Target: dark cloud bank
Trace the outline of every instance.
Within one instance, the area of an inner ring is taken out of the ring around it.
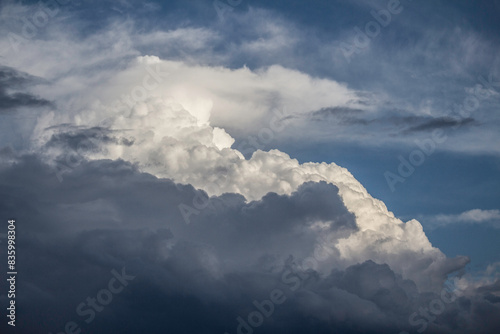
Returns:
[[[21,91],[19,90],[24,90],[30,85],[41,82],[40,79],[22,72],[16,70],[10,67],[0,65],[0,114],[7,112],[19,107],[41,107],[52,106],[51,102],[26,92]]]
[[[420,132],[431,131],[437,129],[454,129],[466,126],[479,125],[479,122],[470,117],[465,118],[441,117],[417,116],[405,116],[395,115],[376,118],[369,118],[364,110],[345,107],[332,107],[330,108],[324,108],[311,112],[309,116],[310,120],[319,122],[334,123],[338,123],[342,125],[353,126],[375,126],[388,125],[396,129],[401,128],[400,133],[405,135]]]
[[[51,168],[34,156],[16,156],[12,152],[4,151],[0,168],[1,217],[17,219],[18,273],[16,301],[18,305],[17,326],[7,330],[17,333],[144,333],[397,333],[401,331],[433,333],[495,333],[500,326],[499,284],[483,287],[472,294],[451,298],[449,294],[419,293],[414,283],[395,274],[389,266],[368,261],[323,276],[298,264],[314,252],[313,245],[316,237],[307,226],[312,221],[328,221],[338,237],[345,237],[357,229],[354,216],[346,210],[335,186],[324,183],[306,183],[290,196],[270,193],[259,201],[247,203],[241,195],[229,194],[211,198],[209,203],[190,217],[190,224],[186,223],[179,209],[180,204],[192,205],[194,198],[203,199],[205,195],[192,187],[138,172],[134,166],[126,162],[105,160],[84,162],[65,174],[61,183]],[[428,311],[442,305],[442,309],[436,317]],[[2,307],[6,306],[7,298],[4,293],[0,297]],[[7,332],[5,319],[1,323],[2,332]]]

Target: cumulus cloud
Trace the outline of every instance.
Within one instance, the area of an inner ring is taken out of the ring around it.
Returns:
[[[455,327],[455,318],[460,314],[464,333],[481,323],[484,334],[497,325],[491,316],[500,312],[495,296],[499,290],[496,282],[460,288],[452,302],[447,302],[438,321],[424,321],[418,310],[442,299],[439,293],[421,293],[417,283],[392,270],[389,265],[368,260],[344,267],[334,265],[327,271],[320,270],[322,263],[333,264],[339,256],[335,244],[359,232],[355,215],[348,211],[339,194],[339,187],[324,182],[304,184],[290,195],[268,194],[259,200],[248,202],[239,194],[208,197],[204,191],[146,174],[127,162],[106,160],[85,161],[65,174],[64,182],[57,181],[52,168],[36,156],[21,156],[3,151],[0,169],[2,198],[1,211],[15,213],[18,227],[19,269],[17,302],[21,305],[19,329],[22,333],[36,331],[61,331],[70,320],[86,331],[118,331],[132,334],[139,328],[153,332],[173,327],[180,331],[237,332],[240,317],[247,323],[258,323],[248,318],[257,303],[263,303],[273,296],[280,295],[271,315],[256,328],[264,333],[275,332],[278,328],[293,333],[315,330],[323,334],[335,329],[345,332],[377,332],[425,328],[429,332],[463,332]],[[110,279],[123,275],[130,278],[122,292],[115,294],[109,304],[101,291],[107,289]],[[181,204],[192,203],[196,197],[208,202],[187,224],[178,208]],[[98,311],[91,312],[87,297],[96,298]],[[406,254],[408,263],[423,261],[417,255]],[[416,325],[407,321],[414,312]],[[453,296],[455,288],[451,287],[445,296]]]
[[[333,163],[300,163],[280,150],[261,151],[253,141],[268,142],[282,133],[291,138],[306,128],[295,120],[308,116],[340,118],[381,113],[374,106],[386,97],[371,96],[330,78],[323,78],[277,64],[259,67],[210,65],[203,51],[209,43],[220,43],[221,35],[207,28],[187,28],[133,34],[133,22],[112,22],[105,30],[73,40],[74,31],[57,33],[58,21],[44,32],[46,39],[33,40],[23,46],[26,52],[7,56],[12,87],[21,79],[17,67],[48,80],[31,88],[35,97],[55,102],[37,116],[36,121],[20,127],[8,117],[5,124],[25,134],[21,154],[8,146],[0,151],[1,211],[19,220],[20,268],[19,303],[26,306],[22,331],[57,330],[73,319],[83,326],[94,326],[105,332],[165,331],[165,327],[181,332],[236,332],[242,318],[248,328],[255,301],[282,300],[273,291],[279,289],[289,302],[275,304],[276,314],[262,325],[262,332],[302,333],[308,331],[383,332],[426,327],[431,332],[488,331],[498,325],[498,311],[498,282],[471,285],[462,278],[459,299],[444,304],[439,320],[427,318],[419,310],[441,299],[443,284],[469,262],[467,257],[448,258],[430,243],[417,219],[404,222],[396,218],[380,200],[373,198],[348,170]],[[230,46],[234,53],[253,54],[261,50],[277,55],[290,39],[282,21],[261,26],[258,34],[268,34],[268,38]],[[124,292],[112,297],[122,301],[94,312],[95,320],[84,321],[78,306],[90,295],[98,295],[113,277],[123,282]],[[161,43],[174,47],[177,53],[167,60],[139,50]],[[485,220],[485,212],[468,212],[460,219]],[[245,146],[234,147],[234,133],[250,138]],[[128,270],[136,278],[127,284],[116,276]],[[253,22],[255,11],[244,17]],[[12,7],[2,7],[3,17]],[[457,330],[456,319],[464,326]],[[125,325],[124,319],[135,319]]]
[[[204,24],[189,22],[179,27],[173,19],[163,23],[160,29],[137,29],[145,23],[133,15],[126,19],[117,16],[100,23],[97,33],[80,33],[87,23],[79,18],[69,27],[64,21],[76,7],[64,7],[47,25],[37,31],[35,38],[25,40],[15,53],[8,38],[1,39],[0,44],[6,51],[5,64],[53,81],[51,87],[38,87],[34,92],[46,99],[60,101],[72,96],[64,107],[71,110],[82,103],[75,96],[86,90],[96,97],[105,82],[111,80],[114,85],[118,77],[125,81],[120,94],[130,94],[129,78],[117,75],[139,55],[153,54],[180,64],[172,74],[171,80],[178,80],[175,90],[176,99],[186,101],[196,94],[198,108],[206,117],[206,110],[212,107],[211,124],[223,128],[239,141],[250,135],[257,135],[264,126],[268,128],[272,109],[287,110],[287,115],[293,117],[316,110],[340,108],[360,109],[366,112],[361,119],[341,117],[339,122],[291,122],[287,129],[274,135],[274,140],[284,142],[308,140],[345,142],[363,145],[377,145],[381,143],[414,145],[414,138],[428,135],[424,130],[439,126],[447,128],[463,125],[478,125],[465,131],[453,131],[453,140],[441,144],[440,149],[466,151],[481,149],[486,152],[496,152],[496,147],[481,144],[496,139],[496,130],[490,127],[497,122],[495,112],[487,112],[496,108],[496,79],[468,83],[464,86],[453,87],[453,94],[429,98],[422,101],[421,97],[441,91],[442,81],[436,82],[437,88],[427,83],[435,80],[436,70],[410,84],[407,60],[421,55],[424,59],[443,61],[442,49],[438,57],[434,51],[446,36],[458,42],[449,45],[460,44],[459,51],[447,52],[448,55],[463,54],[465,49],[472,60],[466,63],[472,66],[478,62],[473,56],[479,54],[495,54],[492,50],[470,53],[470,49],[488,49],[488,43],[471,32],[455,31],[451,34],[440,32],[439,38],[418,39],[410,54],[391,61],[376,47],[358,60],[359,66],[345,66],[345,59],[336,59],[335,47],[341,40],[313,38],[315,29],[300,26],[272,10],[249,6],[228,16],[223,25],[217,24],[215,9],[213,22],[207,24],[207,17],[199,18]],[[21,34],[22,24],[13,21],[11,17],[29,17],[35,9],[19,5],[7,5],[1,8],[5,23],[0,29],[7,37],[9,33]],[[480,105],[470,118],[458,119],[452,105],[461,104],[468,96],[474,96],[480,91]],[[408,117],[429,117],[429,123],[416,124],[414,129],[402,133],[399,125],[389,119],[394,110]],[[354,79],[368,69],[377,71],[369,83],[361,84]],[[373,78],[387,82],[395,91],[382,91]],[[297,54],[298,50],[316,50],[300,55],[311,59],[307,67]],[[446,64],[455,68],[463,59],[454,59]],[[477,40],[470,48],[462,42],[463,35],[467,41]],[[411,31],[415,29],[410,21],[401,27]],[[171,81],[165,80],[163,88],[172,88]],[[373,66],[374,57],[385,65]],[[440,78],[450,82],[444,73]],[[134,8],[140,13],[147,8]],[[144,74],[134,79],[139,83]]]
[[[139,57],[132,66],[103,87],[92,89],[92,94],[83,100],[93,102],[84,104],[71,113],[54,111],[41,117],[33,133],[34,151],[44,152],[45,160],[57,170],[67,169],[75,155],[91,159],[121,159],[137,164],[140,170],[205,190],[210,196],[231,193],[242,194],[246,200],[259,200],[271,191],[281,195],[290,195],[306,182],[326,182],[336,186],[345,206],[356,218],[357,231],[335,242],[335,257],[318,265],[317,271],[327,273],[334,267],[344,268],[350,265],[368,260],[389,264],[393,270],[417,283],[421,290],[436,291],[448,274],[463,267],[467,258],[449,259],[429,242],[419,222],[414,220],[405,223],[395,217],[382,202],[370,196],[364,187],[345,169],[335,164],[315,163],[300,164],[285,153],[275,150],[265,152],[258,150],[247,160],[239,150],[230,147],[234,141],[223,129],[210,126],[211,112],[217,113],[218,97],[212,93],[218,84],[203,86],[203,77],[199,79],[200,85],[188,89],[180,83],[184,75],[203,75],[216,81],[218,76],[240,78],[249,90],[257,92],[252,97],[258,101],[266,85],[273,87],[280,78],[299,74],[277,67],[262,73],[254,73],[247,69],[233,70],[204,68],[195,70],[179,62],[163,61],[155,57]],[[322,84],[340,89],[346,89],[299,75],[305,80],[302,89],[310,85],[321,89]],[[157,89],[169,97],[163,99],[154,89],[150,92],[140,84],[152,84],[156,79],[161,88]],[[242,91],[236,88],[226,99],[243,99]],[[141,87],[148,95],[134,100],[133,95]],[[272,120],[278,130],[283,115],[279,115]],[[123,97],[123,86],[131,89],[130,95]],[[221,79],[220,90],[225,80]],[[64,123],[75,125],[58,126]]]
[[[203,189],[210,195],[220,195],[226,192],[242,194],[247,200],[258,200],[271,191],[281,195],[290,195],[306,182],[326,182],[336,186],[345,206],[356,218],[357,232],[336,242],[335,248],[338,255],[332,260],[321,263],[317,270],[326,274],[334,265],[342,268],[368,260],[389,264],[393,270],[418,284],[420,289],[432,291],[439,289],[447,274],[462,267],[467,262],[465,258],[449,259],[429,242],[419,222],[414,220],[405,223],[395,217],[382,202],[370,196],[364,187],[345,169],[335,164],[301,163],[276,149],[268,152],[256,151],[249,160],[238,150],[230,147],[235,140],[222,128],[211,126],[212,122],[232,125],[238,129],[267,120],[271,136],[283,129],[286,118],[305,110],[328,108],[356,108],[357,103],[353,101],[357,93],[332,80],[320,79],[278,65],[254,72],[248,68],[234,69],[185,64],[179,61],[162,60],[153,56],[142,56],[134,59],[123,70],[109,72],[105,81],[96,82],[103,74],[91,74],[87,80],[93,86],[67,85],[65,89],[55,90],[51,87],[40,87],[39,91],[57,101],[58,107],[40,116],[31,134],[31,151],[43,152],[44,160],[61,173],[72,167],[75,155],[91,159],[121,159],[137,164],[141,171]],[[54,85],[60,87],[67,81],[65,77]],[[280,104],[288,106],[285,110],[276,111]],[[415,256],[416,262],[407,261]]]

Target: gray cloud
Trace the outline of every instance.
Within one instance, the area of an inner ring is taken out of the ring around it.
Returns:
[[[22,90],[31,84],[40,82],[40,79],[22,72],[20,72],[10,67],[4,66],[0,66],[0,113],[3,112],[9,111],[18,107],[41,107],[50,106],[53,104],[49,101],[26,92],[12,91],[15,90]]]
[[[65,150],[82,151],[96,151],[100,150],[102,144],[112,144],[130,146],[134,144],[134,137],[126,137],[122,131],[112,130],[108,128],[99,126],[90,128],[84,127],[79,127],[67,125],[57,127],[51,127],[50,129],[56,129],[60,131],[52,135],[46,146],[48,148],[53,148],[57,147]]]
[[[346,333],[380,333],[419,329],[408,323],[408,317],[440,296],[430,293],[420,294],[414,282],[403,279],[387,265],[369,261],[323,275],[301,265],[301,260],[313,253],[313,245],[318,235],[310,228],[312,223],[325,222],[338,239],[345,237],[357,229],[355,218],[344,206],[334,185],[324,183],[306,183],[289,196],[270,193],[258,201],[246,202],[242,196],[230,193],[208,199],[207,209],[193,216],[187,225],[179,211],[179,204],[192,203],[195,197],[207,198],[206,194],[192,187],[138,172],[134,165],[121,161],[101,160],[82,163],[65,175],[64,182],[59,182],[50,167],[34,156],[17,157],[13,152],[3,151],[0,167],[0,213],[17,219],[18,264],[18,325],[16,329],[19,333],[60,332],[68,321],[74,321],[84,332],[95,333],[180,332],[237,333],[238,316],[248,322],[248,315],[255,310],[254,302],[268,301],[274,288],[282,291],[287,300],[274,306],[274,312],[254,332],[329,333],[334,330]],[[426,325],[426,333],[468,333],[479,327],[478,333],[488,333],[499,324],[500,306],[496,297],[499,291],[498,282],[448,305],[438,319]],[[89,323],[84,322],[89,317],[76,314],[77,306],[106,287],[114,270],[119,271],[136,277]],[[0,299],[4,304],[7,295],[1,294]],[[466,327],[456,327],[457,321]]]
[[[400,129],[402,134],[406,134],[429,131],[436,129],[456,128],[461,126],[478,124],[476,120],[470,117],[466,118],[440,117],[416,116],[403,116],[405,111],[398,111],[399,115],[394,111],[389,115],[377,117],[369,116],[364,110],[346,107],[333,107],[331,108],[323,108],[319,110],[311,112],[308,116],[310,120],[330,123],[346,126],[357,126],[372,127],[374,130],[389,126],[389,129],[396,130]]]
[[[467,125],[472,125],[476,123],[475,119],[471,118],[460,119],[456,119],[449,117],[440,117],[427,120],[418,125],[412,126],[406,132],[411,132],[428,131],[436,129],[449,128],[457,127]]]
[[[354,108],[344,107],[332,107],[328,108],[323,108],[319,110],[315,111],[314,111],[310,114],[314,117],[323,118],[345,115],[355,115],[363,113],[363,110]]]
[[[268,300],[274,288],[284,290],[287,300],[254,332],[269,333],[385,333],[406,330],[414,332],[423,325],[412,326],[407,319],[441,297],[433,293],[420,293],[415,282],[401,278],[389,265],[368,261],[322,274],[296,264],[314,252],[315,241],[325,232],[334,233],[333,243],[357,231],[356,217],[345,208],[334,185],[323,183],[306,183],[290,195],[267,194],[260,200],[248,202],[240,195],[229,193],[208,199],[204,191],[139,172],[133,165],[119,160],[82,161],[66,172],[62,183],[55,177],[55,171],[36,156],[18,157],[11,149],[0,150],[0,213],[18,220],[19,264],[18,333],[60,332],[71,319],[89,333],[236,333],[238,315],[246,319],[255,310],[252,301]],[[307,18],[297,25],[289,11],[298,5],[287,2],[241,5],[229,14],[224,24],[215,24],[216,14],[211,2],[198,2],[192,7],[178,1],[168,1],[168,19],[160,20],[165,30],[127,35],[126,26],[149,28],[152,14],[134,24],[132,18],[145,9],[106,1],[92,2],[92,10],[75,10],[91,17],[93,29],[73,29],[90,26],[72,15],[70,20],[54,20],[44,36],[10,61],[32,68],[45,68],[49,78],[65,72],[59,83],[70,84],[84,102],[95,98],[99,85],[83,96],[81,86],[98,82],[74,73],[98,73],[100,83],[108,66],[123,66],[122,57],[138,54],[154,54],[191,63],[223,65],[236,70],[247,63],[251,70],[277,64],[319,77],[346,81],[349,86],[390,93],[392,100],[404,100],[417,108],[423,96],[432,96],[443,83],[462,98],[463,88],[459,79],[499,67],[494,57],[498,45],[490,40],[476,42],[478,35],[468,36],[462,13],[434,4],[405,7],[405,19],[397,20],[354,59],[356,66],[347,66],[336,45],[351,41],[344,33],[365,22],[373,6],[322,4],[303,3]],[[447,305],[439,317],[425,324],[427,333],[498,333],[499,323],[499,281],[481,286]],[[365,133],[365,128],[401,130],[400,135],[474,123],[450,124],[450,119],[383,114],[373,119],[351,108],[323,108],[317,113],[318,120],[338,121],[342,125],[361,125],[363,131],[347,133],[350,139]],[[66,151],[99,150],[99,142],[135,147],[133,139],[104,127],[68,128],[51,136],[46,147]],[[375,257],[383,244],[423,278],[440,283],[449,275],[465,267],[466,258],[435,262],[424,254],[405,253],[389,246],[396,240],[381,237],[370,252]],[[46,107],[51,103],[25,91],[36,79],[10,68],[3,68],[0,101],[4,112],[21,107]],[[136,277],[89,325],[75,311],[76,305],[106,288],[113,271],[123,268]],[[196,210],[188,226],[179,211],[179,204],[193,204],[196,198],[208,201],[205,209]],[[108,8],[127,13],[127,25],[117,25],[117,29],[98,30],[110,21]],[[217,29],[173,29],[181,20],[183,27],[217,26]],[[239,118],[253,113],[253,107],[239,115],[234,123],[250,126]],[[290,134],[300,139],[301,131],[309,137],[316,132],[291,130]],[[57,38],[68,31],[67,39],[59,39],[55,50],[51,30]],[[376,98],[355,102],[376,107]],[[253,100],[247,92],[235,107]],[[10,21],[5,21],[4,35],[13,30]],[[160,156],[171,149],[163,144],[164,152],[143,152]],[[404,39],[402,50],[389,47]],[[239,80],[223,80],[221,88]],[[285,77],[278,86],[288,82],[298,83]],[[485,116],[473,115],[485,125]],[[55,52],[62,44],[68,52]],[[478,135],[478,143],[491,142]],[[206,179],[211,174],[194,171]],[[273,102],[280,94],[268,94]],[[415,19],[427,17],[416,26]],[[261,6],[271,6],[272,10],[261,10]],[[64,22],[71,22],[72,29],[67,29]],[[2,306],[8,299],[0,295]],[[374,201],[368,194],[362,200]],[[96,39],[99,48],[91,47]],[[268,181],[280,180],[273,175]],[[294,92],[283,88],[292,97]],[[0,323],[2,333],[6,324]]]

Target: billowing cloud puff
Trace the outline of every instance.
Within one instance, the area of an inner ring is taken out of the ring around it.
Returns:
[[[329,29],[327,34],[319,33],[315,27],[298,25],[279,12],[252,6],[241,6],[221,24],[217,24],[217,12],[210,3],[195,6],[199,11],[207,5],[213,15],[204,11],[191,22],[180,23],[174,17],[153,28],[139,17],[156,6],[148,4],[113,3],[110,7],[118,13],[126,9],[130,16],[112,16],[87,32],[88,22],[74,14],[81,4],[66,2],[52,18],[29,37],[23,35],[27,23],[17,17],[32,18],[40,7],[9,2],[0,8],[1,49],[5,51],[4,61],[6,65],[46,79],[51,84],[35,89],[36,96],[55,101],[70,114],[89,97],[108,103],[104,94],[121,101],[121,95],[130,96],[135,85],[142,86],[146,66],[134,68],[142,72],[134,78],[126,75],[132,73],[129,63],[136,57],[151,54],[170,61],[171,81],[165,80],[162,87],[169,87],[169,94],[202,119],[206,119],[212,103],[211,124],[223,128],[230,133],[245,136],[268,126],[274,109],[286,110],[297,122],[278,136],[282,141],[303,140],[349,142],[365,146],[389,144],[415,147],[414,139],[426,139],[433,128],[446,129],[452,139],[440,144],[439,150],[498,152],[497,146],[484,144],[498,139],[496,130],[498,86],[495,78],[498,71],[497,47],[495,42],[474,31],[425,25],[425,30],[419,38],[413,36],[413,23],[402,21],[399,33],[391,37],[395,43],[414,41],[413,47],[400,50],[401,54],[387,54],[385,47],[367,48],[355,53],[357,66],[349,66],[339,45],[352,39],[353,27]],[[333,110],[337,108],[361,110],[357,115],[346,117],[328,117],[326,121],[318,122],[317,110]],[[430,67],[420,68],[424,73],[408,70],[419,59],[427,59]],[[459,112],[449,105],[455,103],[463,109],[468,101],[474,101],[474,109]],[[488,59],[494,64],[489,73],[481,64]],[[441,21],[435,12],[434,23]],[[178,8],[178,2],[171,2],[171,6]],[[149,80],[146,86],[151,87],[155,83]],[[461,79],[467,79],[465,87]],[[136,89],[136,97],[142,94]],[[165,91],[158,95],[166,97]],[[476,74],[482,78],[475,80]]]
[[[233,71],[228,69],[190,68],[181,63],[162,61],[155,57],[140,57],[131,67],[101,87],[94,87],[84,101],[92,101],[82,105],[76,104],[74,113],[50,113],[41,118],[33,134],[36,151],[44,151],[51,164],[57,169],[71,164],[71,154],[78,154],[93,159],[121,159],[137,164],[140,170],[205,190],[210,195],[220,195],[227,192],[241,194],[248,200],[258,200],[270,192],[290,195],[306,182],[326,182],[336,186],[347,210],[355,216],[358,230],[349,236],[331,241],[329,246],[336,250],[329,261],[324,261],[317,269],[326,274],[334,267],[341,268],[368,260],[389,264],[393,270],[416,282],[421,290],[438,290],[448,274],[461,268],[468,262],[466,258],[449,259],[430,244],[419,222],[414,220],[405,223],[394,217],[382,202],[370,196],[364,187],[345,169],[333,163],[300,163],[286,154],[277,150],[255,152],[249,160],[240,151],[231,148],[233,140],[223,129],[210,126],[210,112],[217,112],[218,101],[224,97],[229,101],[238,100],[238,89],[216,96],[214,92],[228,86],[221,85],[229,80],[245,83],[258,101],[260,96],[267,96],[277,85],[287,85],[287,77],[295,73],[281,68],[262,73],[254,73],[246,69]],[[188,76],[198,74],[203,85],[203,77],[214,78],[213,87],[183,87],[182,78],[175,73],[182,73]],[[286,116],[276,115],[270,119],[275,131],[279,130]],[[322,82],[305,78],[303,86],[317,87],[321,91]],[[130,95],[119,93],[130,88]],[[147,90],[149,84],[154,84],[155,89]]]
[[[380,200],[373,198],[348,170],[333,163],[300,163],[280,150],[254,150],[284,132],[289,139],[306,128],[299,123],[310,118],[334,117],[336,122],[368,124],[368,115],[373,112],[373,124],[378,119],[406,122],[421,131],[460,123],[439,117],[379,118],[377,104],[385,99],[349,88],[346,84],[275,64],[258,68],[213,66],[213,57],[160,59],[156,56],[144,56],[140,49],[155,43],[178,46],[180,55],[201,52],[210,42],[221,43],[221,36],[208,28],[186,28],[140,34],[131,33],[130,22],[115,22],[105,31],[72,42],[71,33],[58,33],[56,23],[44,33],[49,37],[24,43],[24,52],[6,57],[8,66],[0,70],[8,76],[9,88],[35,78],[16,70],[20,68],[47,80],[31,87],[29,92],[10,92],[0,87],[4,100],[12,102],[3,128],[21,132],[22,144],[0,150],[0,211],[17,219],[19,235],[19,305],[21,332],[58,331],[82,328],[89,332],[125,333],[172,331],[250,333],[258,327],[261,332],[356,332],[425,331],[432,333],[488,332],[499,325],[499,280],[475,282],[454,276],[469,262],[467,257],[448,258],[431,244],[417,220],[401,221]],[[273,38],[229,47],[253,54],[262,48],[278,54],[284,30],[280,22],[262,27]],[[13,122],[13,116],[24,106],[38,107],[33,122]],[[484,211],[463,214],[469,219],[484,219]],[[249,139],[236,147],[234,133]],[[2,7],[2,17],[8,16],[8,10],[17,6]],[[0,139],[13,143],[4,131]],[[0,38],[1,47],[10,42]]]
[[[258,200],[248,202],[242,195],[230,193],[209,198],[204,191],[139,172],[130,162],[108,160],[84,161],[64,174],[64,182],[57,180],[51,167],[35,156],[20,156],[3,150],[0,168],[1,197],[10,199],[1,203],[1,212],[16,212],[18,259],[17,301],[19,305],[17,330],[22,333],[37,332],[60,332],[67,328],[77,328],[87,332],[108,332],[135,333],[140,330],[157,333],[169,328],[181,332],[236,333],[285,331],[291,333],[343,331],[374,333],[425,330],[429,333],[488,333],[499,324],[498,283],[489,282],[473,286],[463,285],[462,279],[435,293],[422,293],[415,282],[404,278],[387,265],[369,260],[323,272],[316,270],[324,262],[331,263],[338,253],[335,242],[359,233],[355,215],[349,212],[339,195],[339,188],[325,182],[303,184],[288,196],[270,193]],[[199,210],[187,224],[178,206],[200,200]],[[414,255],[408,255],[407,262],[418,262]],[[0,300],[6,301],[3,291]]]

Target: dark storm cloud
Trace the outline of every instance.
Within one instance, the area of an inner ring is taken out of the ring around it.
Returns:
[[[59,131],[51,136],[50,140],[45,144],[47,148],[59,147],[65,150],[82,151],[96,151],[100,150],[103,144],[112,144],[128,146],[132,146],[134,143],[134,137],[126,137],[119,134],[119,131],[111,130],[109,128],[100,126],[88,128],[65,125],[61,126],[48,128],[48,129]]]
[[[364,110],[345,107],[333,107],[331,108],[323,108],[319,110],[311,112],[308,116],[310,120],[332,123],[336,123],[340,125],[351,126],[368,126],[376,128],[385,127],[389,126],[395,129],[403,129],[404,134],[419,132],[430,131],[435,129],[454,128],[467,125],[472,125],[477,124],[477,120],[469,118],[438,117],[434,118],[426,116],[404,116],[405,111],[391,111],[390,115],[378,117],[368,116]]]
[[[410,127],[407,131],[409,132],[430,131],[430,130],[446,128],[457,127],[465,125],[471,125],[477,122],[472,118],[459,119],[455,119],[450,117],[440,117],[438,118],[431,119],[420,124],[415,126]]]
[[[5,112],[20,107],[43,107],[52,105],[50,101],[46,100],[25,92],[13,91],[14,90],[22,90],[31,84],[40,82],[40,79],[6,66],[0,66],[0,113]]]
[[[65,174],[63,182],[59,182],[52,168],[34,156],[17,157],[13,152],[2,151],[0,170],[0,211],[4,217],[13,217],[17,219],[18,275],[18,333],[60,333],[71,320],[86,333],[236,333],[242,318],[248,326],[248,316],[257,309],[254,303],[267,306],[273,292],[281,291],[280,303],[274,304],[272,315],[253,331],[263,333],[329,333],[336,331],[347,333],[387,333],[420,328],[409,324],[408,317],[440,296],[432,294],[419,294],[413,281],[404,280],[387,266],[369,261],[321,276],[313,270],[299,266],[300,260],[312,254],[316,235],[307,227],[314,222],[331,222],[329,230],[341,239],[357,229],[354,216],[346,210],[334,185],[323,183],[306,183],[290,196],[270,193],[260,200],[247,203],[241,195],[231,194],[210,198],[208,208],[193,216],[190,224],[186,224],[179,210],[180,204],[193,202],[193,197],[207,198],[206,194],[191,187],[138,172],[134,166],[126,162],[105,160],[84,162]],[[448,304],[438,320],[426,324],[426,333],[469,333],[480,322],[479,332],[487,333],[498,324],[500,305],[495,297],[500,289],[497,284],[486,287],[479,294]],[[123,289],[112,295],[111,301],[95,310],[87,303],[94,298],[99,302],[110,288],[117,288],[123,280]],[[455,327],[458,319],[469,327]],[[0,299],[4,304],[7,299],[3,293]]]

